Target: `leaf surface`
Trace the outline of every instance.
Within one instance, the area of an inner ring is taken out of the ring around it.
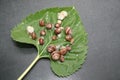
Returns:
[[[81,68],[81,66],[84,62],[86,57],[87,49],[88,48],[87,45],[88,40],[87,39],[87,33],[86,33],[82,22],[80,18],[78,13],[77,12],[74,7],[61,7],[63,8],[55,7],[57,8],[52,8],[46,9],[39,11],[34,14],[32,14],[27,17],[19,24],[16,27],[12,29],[11,34],[12,39],[18,42],[30,44],[35,45],[38,51],[38,54],[41,58],[45,56],[50,59],[51,63],[51,68],[53,72],[59,76],[66,76],[70,75],[80,68]],[[40,34],[39,34],[41,30],[45,29],[45,27],[40,27],[39,24],[39,20],[42,19],[46,21],[44,22],[55,24],[57,21],[57,14],[64,10],[68,12],[68,16],[64,19],[62,23],[62,27],[66,28],[64,27],[70,26],[72,30],[73,33],[72,34],[75,40],[71,47],[72,47],[72,50],[65,55],[65,61],[63,62],[57,61],[53,61],[50,56],[46,49],[48,45],[53,44],[57,45],[64,46],[70,43],[66,41],[65,40],[65,34],[62,30],[61,37],[57,39],[59,40],[52,41],[52,38],[51,38],[54,34],[54,30],[47,30],[46,36],[44,37],[45,41],[45,44],[43,46],[38,44],[38,40],[40,36]],[[37,35],[37,40],[32,40],[27,33],[26,29],[27,27],[28,26],[33,26]]]

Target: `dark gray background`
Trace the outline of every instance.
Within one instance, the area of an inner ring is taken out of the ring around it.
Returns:
[[[13,42],[10,37],[10,30],[24,18],[31,13],[33,13],[44,8],[54,7],[59,6],[75,6],[81,16],[81,18],[85,26],[86,30],[88,33],[89,45],[88,43],[89,48],[86,62],[85,63],[81,69],[72,75],[66,78],[59,78],[53,74],[53,73],[50,68],[50,64],[49,60],[44,59],[40,60],[25,78],[25,80],[120,80],[120,0],[0,0],[0,80],[16,80],[21,74],[29,65],[33,60],[35,57],[37,53],[36,49],[32,46],[20,44]]]

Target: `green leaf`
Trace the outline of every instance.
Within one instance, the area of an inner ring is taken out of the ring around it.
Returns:
[[[77,12],[74,7],[64,7],[60,8],[58,7],[54,7],[56,8],[51,8],[42,10],[37,12],[34,14],[32,14],[27,17],[19,24],[14,28],[11,31],[11,35],[12,39],[18,42],[30,44],[35,45],[38,51],[38,56],[41,58],[49,58],[51,62],[51,68],[54,73],[59,76],[66,76],[70,75],[76,71],[81,67],[85,60],[87,51],[87,42],[88,42],[87,38],[87,34],[85,30],[82,22],[80,18],[78,13]],[[51,23],[55,24],[57,21],[57,14],[61,11],[63,11],[64,10],[68,12],[68,16],[64,19],[62,23],[62,27],[66,28],[64,27],[70,26],[73,32],[73,36],[75,41],[74,42],[71,47],[72,47],[72,50],[65,55],[65,61],[63,62],[57,61],[53,61],[50,56],[46,49],[48,45],[52,44],[64,46],[63,45],[69,44],[67,43],[69,42],[65,41],[64,42],[65,36],[64,32],[60,33],[62,34],[61,38],[55,41],[52,41],[51,38],[53,36],[54,32],[53,30],[47,30],[47,33],[45,37],[44,36],[45,42],[45,44],[44,45],[40,45],[38,44],[38,40],[40,36],[39,31],[45,29],[45,27],[40,27],[39,24],[38,25],[40,19],[42,19],[46,21],[44,22]],[[37,40],[32,40],[27,33],[26,29],[27,27],[28,26],[33,26],[37,35]]]

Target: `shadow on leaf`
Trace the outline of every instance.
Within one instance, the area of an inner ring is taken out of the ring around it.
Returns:
[[[23,43],[17,42],[12,40],[12,42],[13,42],[15,46],[22,48],[35,48],[36,50],[36,47],[34,45],[30,44]]]

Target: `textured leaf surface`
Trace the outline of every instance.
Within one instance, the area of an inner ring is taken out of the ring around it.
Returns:
[[[31,15],[27,17],[11,31],[11,36],[13,39],[14,40],[22,43],[33,44],[37,48],[39,56],[42,58],[43,57],[48,56],[50,57],[46,57],[50,59],[51,63],[51,67],[54,73],[58,75],[59,76],[67,76],[73,73],[80,68],[81,68],[81,66],[84,62],[86,57],[87,49],[87,33],[86,33],[82,22],[80,18],[78,13],[77,12],[74,7],[65,7],[61,8],[55,7],[57,8],[53,8],[45,9],[41,11],[34,13],[36,14],[31,14]],[[45,28],[43,27],[39,27],[39,25],[38,23],[40,19],[42,19],[46,21],[44,22],[51,23],[55,24],[57,21],[57,14],[63,10],[64,10],[68,12],[68,16],[64,19],[62,23],[62,27],[66,28],[64,27],[70,26],[73,32],[73,36],[75,41],[74,42],[72,46],[71,45],[72,49],[69,53],[68,52],[65,56],[65,60],[64,62],[56,61],[51,60],[51,59],[48,52],[46,51],[46,47],[51,44],[59,45],[63,46],[69,43],[66,41],[65,40],[65,36],[64,32],[60,33],[62,34],[61,38],[55,41],[52,41],[51,38],[52,37],[54,33],[53,30],[47,30],[47,34],[44,38],[45,40],[45,44],[42,46],[38,44],[38,39],[37,37],[37,40],[32,40],[29,36],[26,31],[26,27],[30,25],[34,27],[35,31],[37,34],[37,36],[40,37],[39,32]]]

